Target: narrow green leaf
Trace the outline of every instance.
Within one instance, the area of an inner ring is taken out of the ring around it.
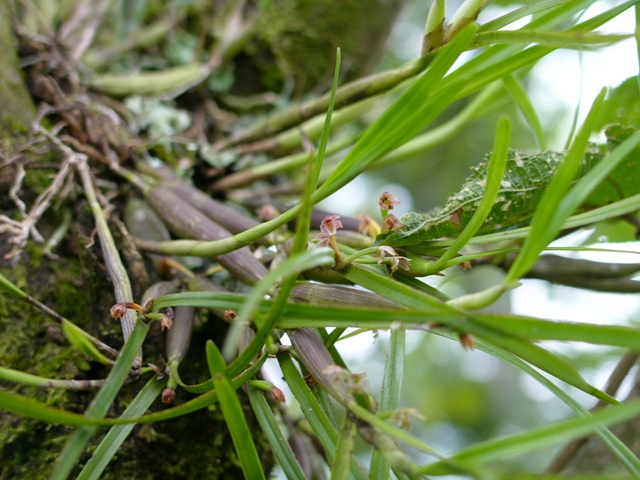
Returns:
[[[179,406],[131,419],[125,418],[112,419],[94,418],[50,407],[34,400],[12,393],[0,390],[0,408],[17,414],[26,417],[44,421],[54,424],[60,424],[82,426],[107,426],[142,423],[150,423],[167,420],[179,417],[207,407],[218,401],[217,391],[213,390],[197,397]],[[261,367],[268,356],[264,355],[248,369],[232,381],[233,387],[237,389],[248,381]]]
[[[605,325],[571,322],[542,320],[537,318],[508,315],[474,314],[474,321],[479,321],[498,328],[502,331],[534,341],[541,340],[576,341],[590,343],[596,345],[608,345],[636,350],[640,349],[640,329],[632,327],[613,325]]]
[[[230,345],[224,353],[233,352],[236,345],[233,341],[234,333],[239,333],[240,329],[248,320],[256,307],[269,290],[281,279],[286,279],[281,285],[278,296],[266,321],[262,325],[258,324],[258,330],[250,345],[229,365],[229,374],[235,376],[247,367],[254,357],[258,354],[271,332],[279,316],[279,312],[286,304],[286,300],[298,274],[306,270],[323,265],[331,265],[335,263],[333,251],[328,248],[314,248],[290,256],[274,269],[270,271],[258,284],[254,286],[252,292],[236,317],[225,342],[225,346]]]
[[[106,365],[111,364],[108,360],[87,337],[86,333],[81,329],[72,323],[65,319],[61,322],[61,328],[68,341],[80,352],[96,361]]]
[[[510,352],[562,381],[591,395],[608,403],[614,404],[618,403],[615,399],[586,382],[574,367],[561,357],[546,350],[523,339],[505,334],[503,332],[482,328],[476,329],[477,324],[472,327],[465,330],[470,333]]]
[[[77,389],[89,389],[93,386],[99,386],[103,381],[81,380],[61,380],[41,377],[17,370],[3,367],[0,367],[0,380],[11,382],[22,385],[29,385],[44,388]]]
[[[558,32],[522,30],[507,30],[501,31],[482,32],[478,34],[477,39],[473,45],[477,47],[498,44],[516,44],[520,43],[529,44],[534,44],[556,48],[583,48],[590,45],[603,46],[612,44],[629,38],[630,34],[612,34],[608,35],[594,34],[580,34],[576,32],[566,31]]]
[[[558,7],[572,6],[576,4],[575,0],[566,0],[562,1],[554,0],[538,1],[533,4],[524,6],[514,10],[510,11],[503,15],[480,26],[479,32],[495,31],[500,29],[530,15],[540,18],[538,14],[547,10],[552,10],[555,16],[559,16]],[[587,2],[582,2],[582,5],[593,3],[594,0]]]
[[[557,356],[519,337],[513,336],[494,327],[490,327],[473,321],[474,316],[465,314],[450,306],[441,304],[440,312],[447,317],[442,320],[443,324],[449,325],[462,332],[466,332],[489,341],[511,352],[565,382],[591,395],[611,403],[615,403],[614,399],[587,383],[573,367]],[[374,292],[389,298],[406,307],[429,312],[429,308],[425,306],[425,300],[432,304],[433,300],[422,292],[417,291],[405,285],[392,285],[397,283],[352,264],[341,273],[347,278],[364,287]],[[457,313],[461,317],[457,319],[453,316]]]
[[[119,357],[104,384],[86,411],[85,416],[89,418],[101,418],[105,416],[112,403],[126,379],[149,329],[149,325],[139,320],[135,322],[134,328],[126,342]],[[95,431],[96,426],[83,426],[76,430],[68,439],[62,451],[51,475],[51,480],[65,480],[77,463],[78,459],[84,450],[88,441]]]
[[[512,75],[508,75],[503,78],[503,83],[509,93],[515,101],[528,124],[533,134],[537,144],[538,149],[542,151],[546,150],[546,143],[544,130],[541,122],[536,110],[523,86],[517,78]]]
[[[504,361],[519,369],[534,379],[547,389],[577,413],[582,416],[590,416],[590,412],[588,411],[579,403],[539,372],[515,356],[494,346],[489,345],[482,341],[476,342],[476,348]],[[640,475],[640,461],[630,449],[606,427],[601,427],[596,430],[597,434],[608,447],[625,466],[631,473],[637,476]],[[444,336],[451,338],[451,334],[445,334]]]
[[[388,347],[382,389],[380,399],[379,411],[384,412],[392,411],[398,408],[399,404],[404,370],[406,331],[401,328],[397,328],[391,331]],[[376,449],[372,454],[369,471],[369,476],[370,480],[387,480],[389,477],[389,464],[380,451]]]
[[[589,417],[579,417],[559,422],[506,438],[482,442],[462,450],[452,456],[448,460],[459,461],[466,465],[474,464],[480,466],[503,460],[511,456],[582,436],[602,427],[626,421],[640,415],[640,401],[634,401],[621,406],[611,407],[597,411]],[[430,475],[443,475],[456,472],[443,461],[417,468],[418,473]]]
[[[426,73],[419,79],[372,125],[316,193],[313,200],[319,200],[327,197],[349,182],[365,169],[369,164],[407,141],[421,131],[440,111],[432,109],[430,103],[425,101],[445,74],[464,50],[468,47],[475,33],[475,27],[470,25],[458,34],[454,40],[440,50]]]
[[[318,440],[326,452],[329,462],[332,463],[336,455],[336,446],[338,439],[338,432],[325,413],[313,394],[311,392],[288,354],[278,355],[278,360],[285,379],[295,398],[300,404],[301,410],[305,416]],[[366,480],[367,478],[360,465],[352,458],[350,472],[358,480]]]
[[[349,415],[345,415],[336,448],[337,452],[331,466],[331,480],[346,480],[349,478],[350,464],[351,456],[354,448],[356,429],[356,425],[352,420]]]
[[[287,479],[301,480],[305,480],[305,476],[289,444],[278,426],[278,423],[262,392],[254,387],[248,386],[248,396],[259,423],[268,440],[274,454],[285,474]]]
[[[2,390],[0,390],[0,408],[24,417],[31,418],[54,424],[62,424],[78,426],[108,425],[112,424],[107,420],[101,419],[91,419],[79,414],[69,412],[51,407],[26,397]]]
[[[356,284],[368,289],[400,304],[426,312],[440,313],[451,312],[442,301],[423,292],[407,285],[375,273],[360,265],[352,264],[338,273]],[[412,304],[405,303],[408,299],[413,299]]]
[[[381,168],[391,165],[396,165],[400,162],[419,156],[455,138],[472,122],[497,110],[508,100],[504,93],[504,89],[500,81],[489,85],[471,100],[456,116],[442,124],[432,128],[414,138],[373,163],[372,168]]]
[[[248,425],[235,390],[226,373],[226,365],[220,351],[210,339],[206,345],[207,360],[209,367],[218,396],[218,400],[233,441],[245,478],[250,479],[265,479],[265,475]]]
[[[10,281],[3,275],[0,272],[0,290],[4,291],[13,297],[22,300],[26,300],[27,294],[14,284]]]
[[[236,353],[238,336],[244,326],[249,320],[256,306],[262,299],[274,286],[281,279],[289,277],[295,277],[305,270],[324,265],[334,264],[333,250],[326,248],[316,248],[289,257],[274,269],[270,271],[258,284],[254,286],[250,295],[238,313],[227,336],[223,350],[223,356],[229,360]],[[236,364],[241,364],[245,360],[249,361],[259,352],[254,348],[241,353],[243,361],[237,360]],[[246,367],[242,366],[237,370],[232,370],[237,373]],[[265,328],[262,327],[255,338],[262,338],[259,332]],[[154,302],[154,311],[158,308]],[[258,344],[258,339],[251,343]],[[259,345],[258,350],[263,346]]]
[[[132,431],[134,424],[122,425],[112,427],[100,443],[90,459],[80,473],[76,480],[98,480],[111,460],[116,454],[121,445]],[[163,387],[167,383],[160,380],[156,376],[150,380],[131,402],[123,413],[121,418],[133,418],[144,414],[161,392]]]

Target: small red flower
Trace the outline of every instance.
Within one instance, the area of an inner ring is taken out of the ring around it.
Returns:
[[[392,214],[389,214],[384,220],[383,224],[382,225],[382,231],[384,232],[390,230],[399,230],[403,225],[401,221],[396,217]]]
[[[397,205],[401,203],[401,202],[398,198],[387,192],[384,192],[379,199],[379,206],[381,210],[391,210]]]
[[[119,319],[125,315],[127,310],[127,303],[125,302],[121,302],[123,303],[118,303],[112,306],[110,310],[110,314],[115,320]]]
[[[335,235],[338,229],[343,228],[342,223],[338,219],[341,217],[338,215],[326,215],[322,221],[320,227],[321,232],[330,235]]]

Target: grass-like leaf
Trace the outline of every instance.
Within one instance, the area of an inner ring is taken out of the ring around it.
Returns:
[[[542,200],[532,222],[530,234],[525,240],[523,250],[514,263],[507,276],[505,281],[512,281],[524,275],[531,267],[541,252],[563,227],[569,216],[586,200],[589,195],[626,156],[640,144],[640,132],[637,132],[618,146],[600,162],[566,193],[569,187],[572,171],[568,168],[560,170]],[[565,159],[565,164],[569,165],[577,159],[579,148],[584,148],[590,132],[590,127],[597,118],[597,113],[592,109],[584,124],[580,134]],[[594,105],[598,109],[604,98],[604,92],[600,93]]]
[[[545,32],[521,30],[515,31],[501,31],[485,32],[479,33],[474,46],[481,46],[497,44],[515,44],[520,43],[529,44],[529,43],[557,48],[581,48],[592,45],[600,46],[612,44],[629,38],[630,34],[623,34],[601,35],[597,34],[585,35],[567,31],[561,32]]]
[[[465,465],[484,465],[501,460],[513,455],[539,448],[546,447],[552,444],[582,436],[601,427],[626,421],[640,415],[640,401],[634,401],[622,406],[612,407],[595,412],[591,416],[574,418],[531,430],[527,432],[502,439],[486,441],[461,450],[448,459],[461,462]],[[457,472],[444,462],[440,461],[433,464],[418,468],[418,472],[429,475],[441,475],[455,473]]]
[[[253,410],[260,425],[268,440],[274,454],[288,479],[300,480],[304,480],[305,476],[287,441],[279,428],[278,423],[269,405],[265,399],[262,391],[254,387],[248,386],[248,394]]]
[[[441,50],[426,73],[411,86],[367,131],[317,192],[318,199],[325,198],[345,185],[363,171],[372,162],[407,141],[421,131],[440,112],[433,109],[427,99],[438,83],[465,49],[469,46],[475,32],[475,27],[469,26],[458,34],[456,38]]]
[[[134,328],[126,342],[120,355],[104,384],[86,411],[85,416],[89,418],[103,418],[107,412],[127,377],[147,333],[149,325],[139,320],[135,323]],[[62,451],[51,475],[51,480],[62,480],[66,479],[76,464],[88,441],[95,431],[96,426],[83,426],[76,430],[69,438]]]
[[[333,250],[326,248],[319,248],[303,252],[299,254],[290,256],[277,267],[269,272],[258,284],[253,287],[252,292],[246,301],[245,305],[239,310],[232,327],[227,336],[223,350],[223,354],[227,359],[235,352],[236,344],[236,338],[239,333],[239,328],[248,322],[255,308],[260,301],[273,287],[277,282],[287,277],[295,277],[302,272],[306,270],[325,265],[330,265],[334,263]],[[157,310],[159,308],[154,300],[152,309]],[[247,355],[249,359],[259,352],[251,352],[251,356]]]
[[[508,151],[511,135],[511,124],[507,117],[501,117],[497,126],[494,144],[488,167],[485,187],[483,196],[473,215],[465,227],[447,251],[442,254],[440,258],[426,268],[424,275],[429,275],[442,270],[447,261],[456,256],[459,252],[480,228],[487,218],[493,207],[504,177]]]
[[[331,480],[346,480],[349,478],[350,464],[351,457],[354,447],[356,431],[356,425],[349,415],[345,415],[339,437],[335,456],[331,466]]]
[[[515,356],[509,353],[488,344],[479,340],[476,344],[476,348],[494,356],[517,368],[534,379],[572,409],[573,411],[582,416],[590,416],[590,413],[579,403],[550,380],[533,368]],[[606,427],[601,427],[596,430],[597,434],[602,440],[631,473],[637,476],[640,474],[640,461],[628,447]]]
[[[379,411],[384,412],[392,411],[399,407],[400,398],[405,360],[405,353],[406,331],[402,328],[397,328],[391,331],[387,352],[383,382],[380,398]],[[380,451],[376,449],[372,454],[369,471],[370,473],[370,480],[387,480],[389,477],[389,464]]]
[[[298,371],[289,355],[283,354],[278,356],[278,360],[285,379],[295,398],[300,403],[301,409],[327,455],[328,461],[332,463],[337,453],[337,444],[339,435],[335,427],[322,408]],[[351,474],[358,480],[365,480],[367,477],[359,464],[352,458],[350,469]]]
[[[226,372],[226,365],[220,352],[213,342],[209,340],[206,345],[206,354],[209,367],[218,396],[218,400],[226,423],[231,435],[245,478],[252,479],[265,479],[265,475],[255,446],[253,442],[253,438],[235,390]]]
[[[61,328],[68,341],[79,351],[96,361],[103,364],[108,365],[109,363],[108,359],[100,352],[94,344],[87,336],[85,332],[74,324],[65,319],[61,322]]]
[[[542,251],[560,230],[565,220],[573,213],[573,209],[568,211],[559,211],[560,204],[579,170],[580,162],[605,97],[606,90],[602,90],[595,100],[588,115],[565,158],[540,201],[532,221],[530,234],[524,241],[523,249],[505,278],[505,282],[512,282],[522,277],[533,265]]]
[[[111,460],[133,429],[134,424],[114,426],[110,429],[78,476],[76,480],[98,480]],[[137,417],[144,414],[161,392],[163,387],[166,383],[155,377],[150,380],[132,401],[122,414],[122,418],[130,418]]]
[[[512,75],[508,75],[503,78],[503,82],[508,92],[512,96],[534,135],[538,148],[542,151],[546,150],[546,142],[544,130],[540,119],[528,95],[518,78]]]

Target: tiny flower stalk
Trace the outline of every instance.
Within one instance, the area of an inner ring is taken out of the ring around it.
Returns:
[[[384,264],[389,265],[392,274],[399,269],[403,271],[409,271],[411,267],[411,259],[398,255],[392,247],[388,246],[377,246],[364,249],[346,257],[342,261],[336,265],[336,270],[341,270],[353,262],[365,264]],[[377,258],[369,257],[374,254]]]

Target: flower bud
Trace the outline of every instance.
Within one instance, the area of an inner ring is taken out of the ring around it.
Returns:
[[[161,395],[161,401],[166,404],[172,403],[175,398],[176,395],[175,390],[173,387],[166,387],[163,391]]]

